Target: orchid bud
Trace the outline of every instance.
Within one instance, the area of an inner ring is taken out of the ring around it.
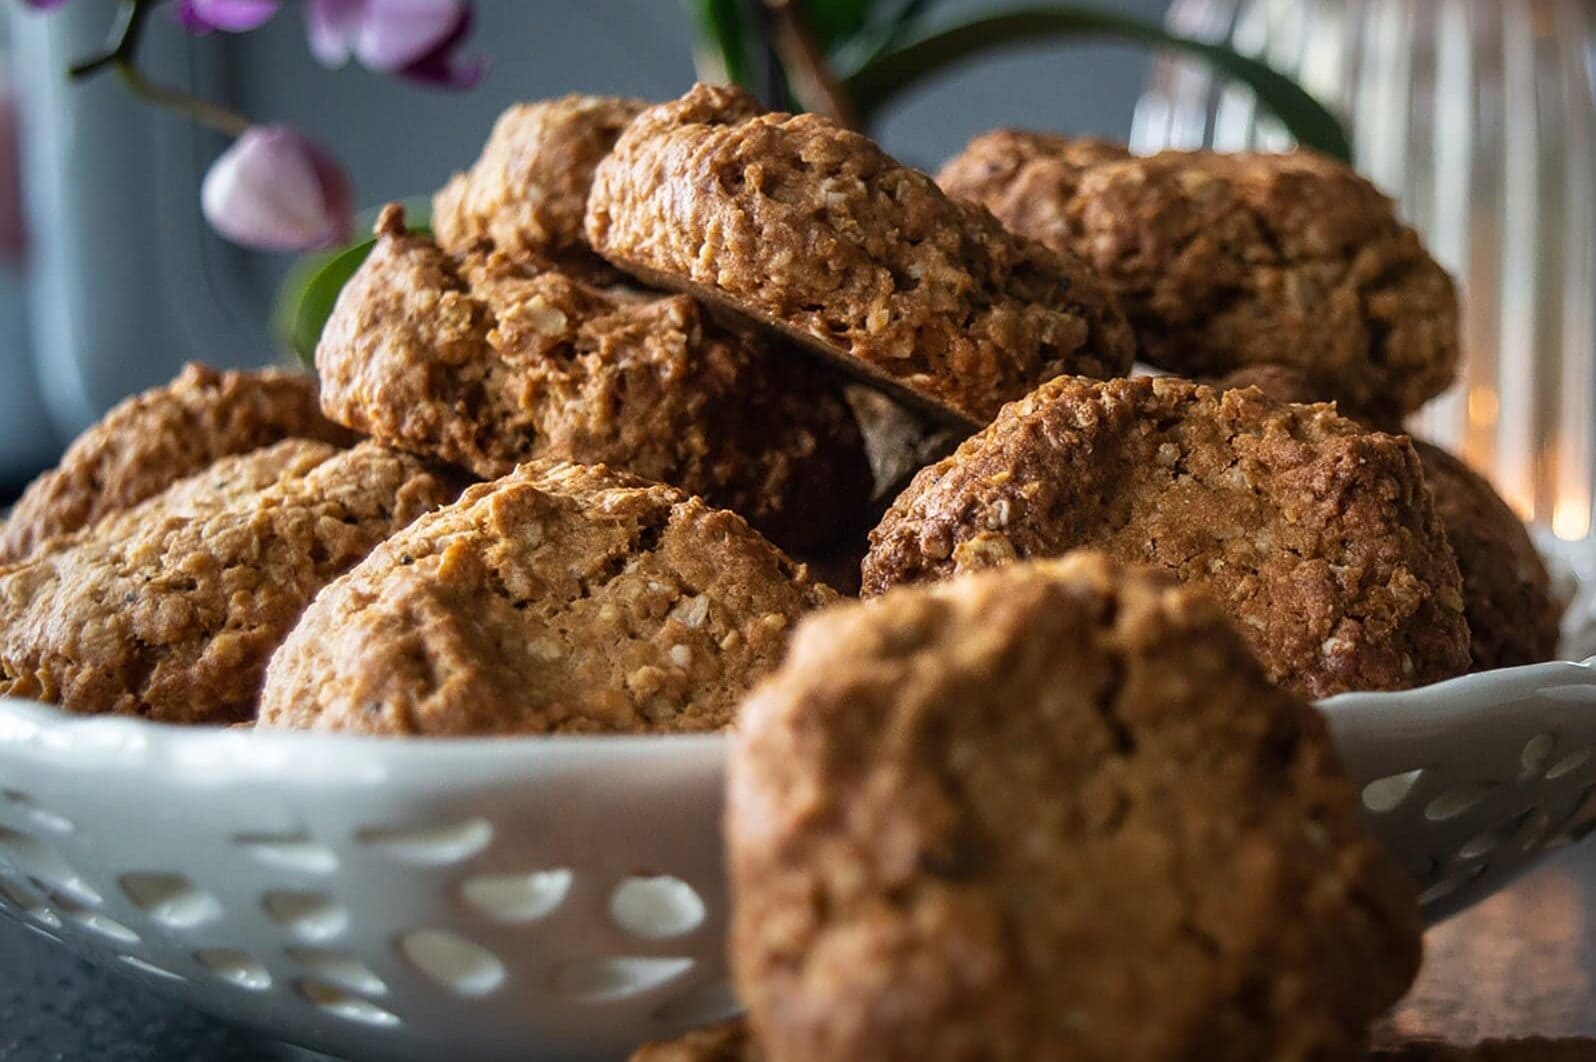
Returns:
[[[348,242],[353,226],[351,183],[335,161],[292,128],[281,125],[252,127],[212,164],[205,177],[201,193],[202,212],[213,228],[233,242],[258,249],[299,251],[323,248]]]
[[[177,9],[177,18],[189,29],[198,32],[220,31],[229,32],[245,32],[256,29],[270,19],[281,6],[281,0],[181,0]]]

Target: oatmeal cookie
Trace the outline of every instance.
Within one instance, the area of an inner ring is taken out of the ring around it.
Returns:
[[[324,409],[331,418],[389,443],[462,465],[486,479],[505,475],[523,460],[546,458],[605,464],[678,487],[738,513],[786,547],[799,548],[829,542],[844,524],[858,520],[871,499],[871,470],[857,424],[839,385],[774,352],[762,341],[717,328],[690,297],[678,295],[621,301],[560,271],[535,269],[497,254],[450,257],[427,237],[405,232],[402,210],[391,206],[379,219],[377,247],[340,296],[317,351]]]
[[[1561,611],[1552,593],[1549,574],[1527,528],[1486,479],[1442,448],[1414,439],[1426,482],[1461,573],[1464,610],[1471,636],[1472,670],[1480,671],[1552,660],[1557,652]],[[1299,373],[1281,367],[1261,366],[1231,374],[1215,385],[1222,388],[1256,386],[1269,398],[1300,403],[1308,389]]]
[[[985,210],[948,199],[927,176],[895,162],[870,140],[814,115],[761,114],[754,99],[737,88],[697,86],[681,99],[642,112],[597,170],[587,207],[586,232],[595,249],[619,268],[665,288],[686,289],[775,330],[917,405],[964,425],[985,424],[1002,404],[1061,372],[1110,377],[1128,372],[1135,343],[1113,298],[1082,262],[1007,232]]]
[[[691,1031],[676,1039],[646,1044],[633,1053],[629,1062],[760,1062],[761,1055],[748,1029],[746,1019],[737,1018],[708,1027]]]
[[[556,259],[579,268],[601,265],[583,237],[583,214],[594,171],[626,126],[648,105],[642,100],[573,94],[558,99],[514,105],[499,116],[481,155],[468,172],[458,173],[434,196],[432,224],[440,245],[454,253],[493,247],[516,259],[529,255]]]
[[[57,467],[31,483],[0,530],[0,565],[22,560],[48,538],[90,526],[108,514],[127,509],[224,456],[246,452],[292,437],[317,439],[345,446],[354,442],[349,432],[325,420],[317,410],[316,382],[306,375],[277,370],[219,372],[199,364],[189,364],[173,382],[125,400],[69,446]]]
[[[108,517],[91,529],[50,540],[24,563],[0,570],[0,694],[51,702],[75,712],[137,715],[174,723],[230,723],[253,716],[268,658],[318,590],[360,560],[379,541],[457,493],[458,484],[428,470],[414,458],[366,442],[344,452],[320,441],[288,440],[249,454],[226,457],[135,507]]]
[[[679,491],[605,468],[541,461],[528,463],[506,478],[469,489],[458,503],[425,518],[376,549],[367,561],[322,593],[272,661],[262,702],[261,725],[383,734],[461,735],[560,732],[668,732],[713,730],[728,725],[740,696],[779,661],[795,618],[837,598],[735,516]]]
[[[867,595],[888,587],[1085,547],[1102,549],[1127,562],[1149,563],[1208,590],[1231,613],[1273,680],[1308,696],[1421,685],[1467,671],[1470,652],[1458,568],[1424,483],[1418,457],[1406,437],[1373,433],[1335,414],[1333,407],[1281,405],[1250,389],[1223,392],[1172,377],[1104,382],[1061,377],[1005,409],[994,424],[964,443],[953,456],[921,472],[878,525],[862,570]]]
[[[1363,830],[1353,789],[1342,774],[1321,717],[1300,699],[1271,685],[1220,609],[1198,590],[1090,553],[894,591],[871,603],[840,606],[801,624],[785,664],[746,701],[733,742],[728,777],[727,846],[734,903],[729,957],[760,1046],[772,1062],[820,1059],[940,1060],[1355,1059],[1369,1021],[1400,996],[1417,970],[1420,932],[1415,886]]]
[[[1186,377],[1215,376],[1256,363],[1290,364],[1305,373],[1317,399],[1337,399],[1344,411],[1388,426],[1448,387],[1459,357],[1458,306],[1452,282],[1386,197],[1348,167],[1306,150],[1287,155],[1169,151],[1142,159],[1115,145],[1034,133],[998,131],[979,137],[945,166],[937,178],[948,193],[986,206],[1013,230],[1085,258],[1117,294],[1140,339],[1143,360]]]

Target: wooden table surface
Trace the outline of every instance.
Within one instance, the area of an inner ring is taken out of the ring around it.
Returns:
[[[1472,1043],[1481,1039],[1530,1036],[1596,1036],[1596,844],[1595,840],[1563,853],[1486,902],[1430,931],[1425,966],[1413,993],[1389,1019],[1386,1034]],[[308,1062],[313,1057],[196,1013],[120,975],[93,968],[0,918],[0,1062],[38,1062],[50,1058],[88,1062],[223,1058],[267,1062]]]

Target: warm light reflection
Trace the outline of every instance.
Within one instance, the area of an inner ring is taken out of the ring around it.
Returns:
[[[1555,505],[1552,520],[1552,532],[1560,539],[1566,541],[1577,541],[1586,537],[1590,530],[1590,502],[1588,497],[1561,497]]]
[[[1467,400],[1468,421],[1475,427],[1484,428],[1493,427],[1497,422],[1499,411],[1499,401],[1494,390],[1486,385],[1476,385],[1469,389]]]

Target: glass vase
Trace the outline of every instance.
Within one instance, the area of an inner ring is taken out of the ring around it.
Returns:
[[[1412,418],[1412,430],[1460,453],[1489,476],[1519,513],[1568,541],[1585,539],[1590,532],[1596,465],[1596,92],[1596,5],[1587,0],[1174,0],[1166,19],[1171,29],[1208,41],[1225,41],[1291,75],[1344,118],[1353,137],[1357,167],[1392,197],[1458,282],[1463,299],[1464,360],[1456,386]],[[1166,148],[1289,150],[1293,141],[1243,87],[1217,80],[1201,65],[1172,55],[1157,60],[1135,118],[1131,144],[1143,154]]]

